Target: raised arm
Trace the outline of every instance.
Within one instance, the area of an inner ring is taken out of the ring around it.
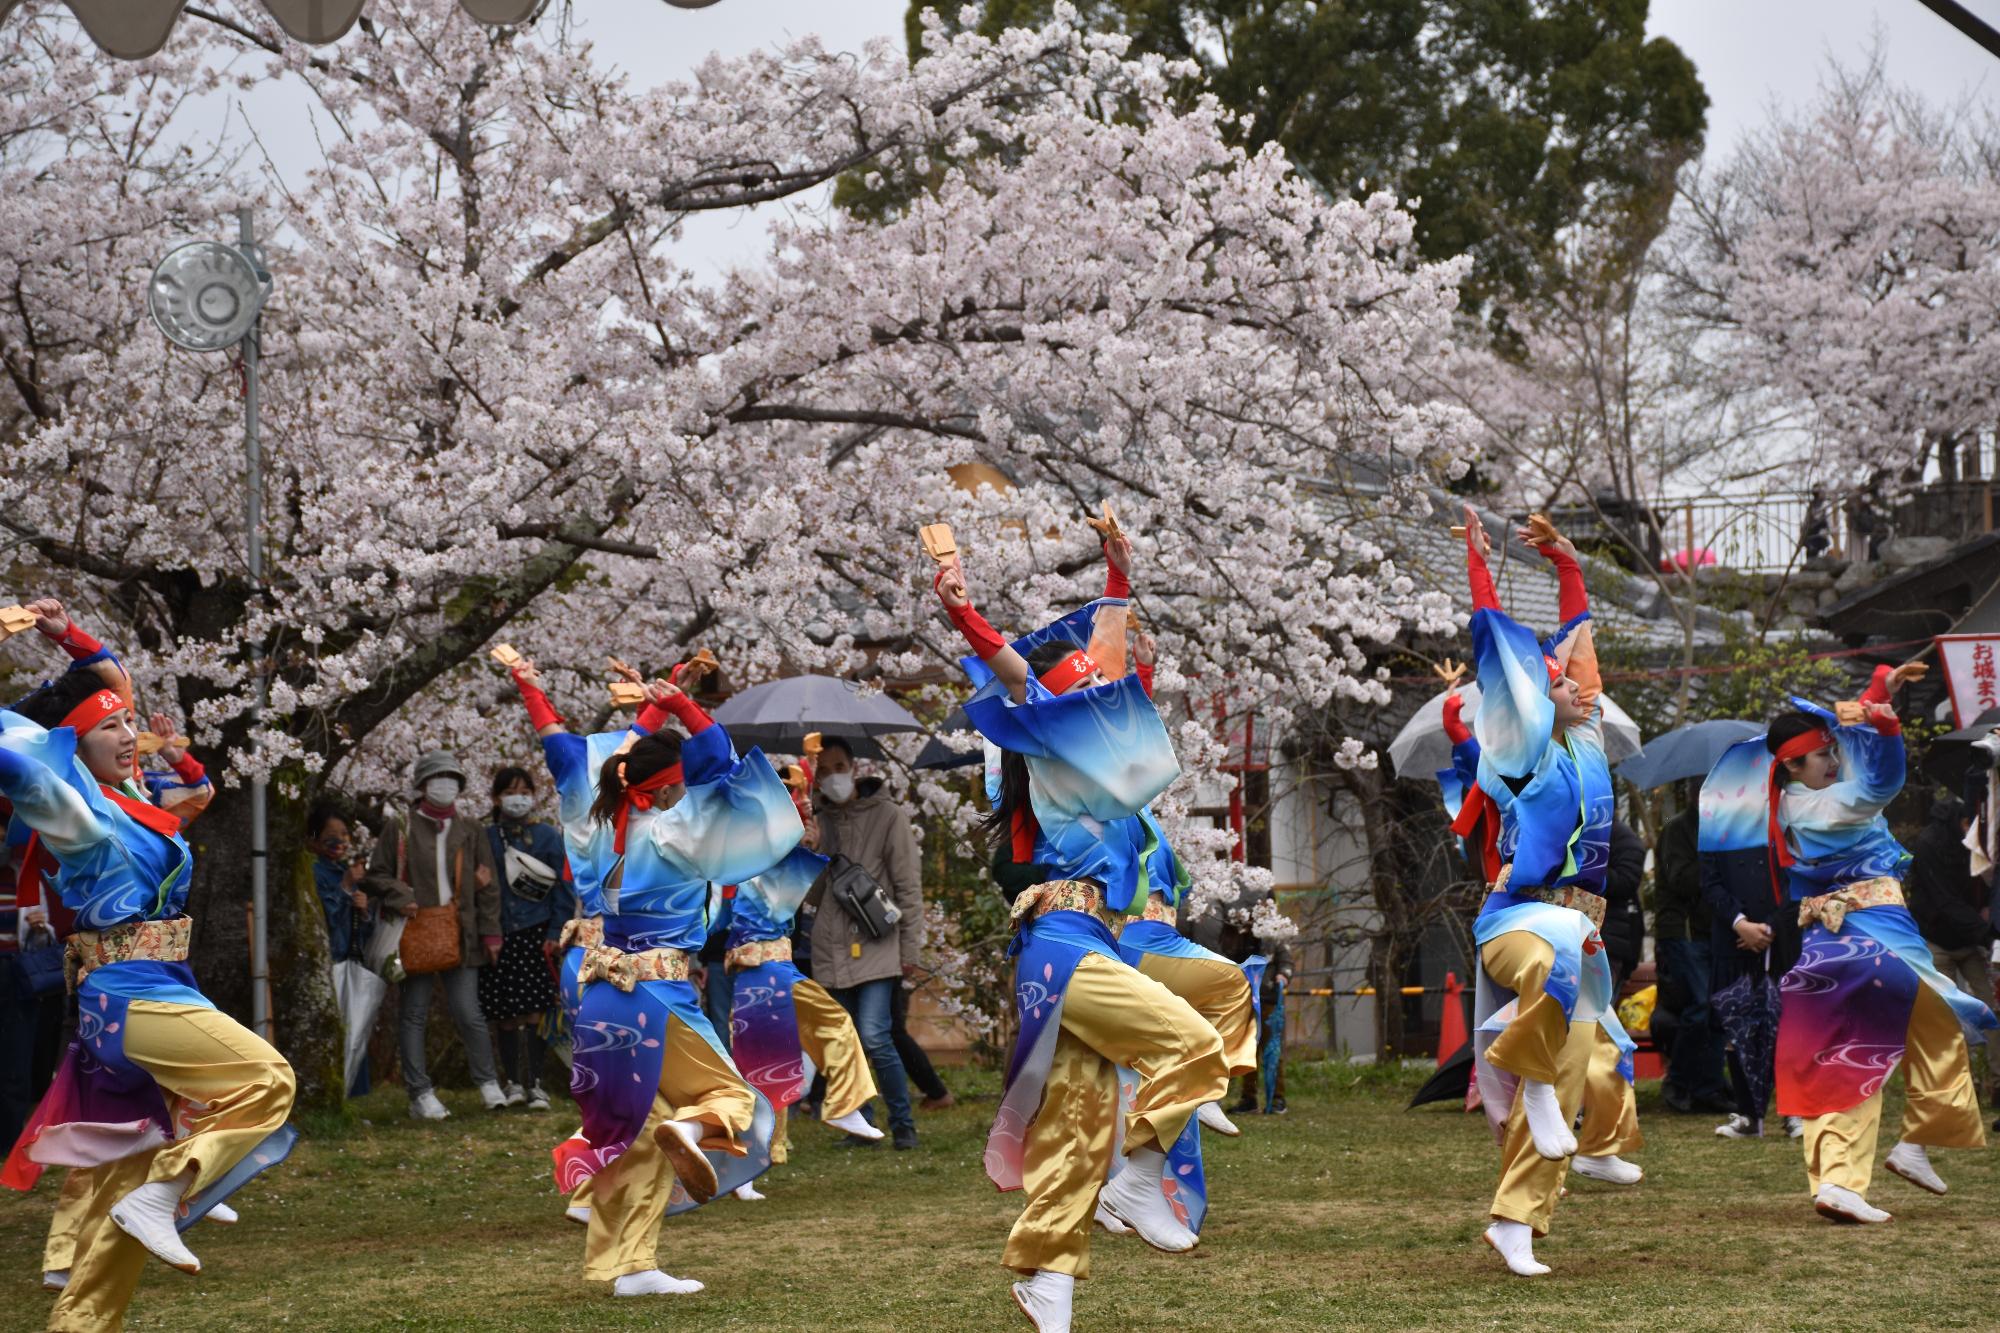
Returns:
[[[130,677],[116,657],[100,642],[72,620],[60,600],[46,597],[28,604],[25,609],[37,615],[37,629],[71,659],[73,670],[89,669],[130,706],[134,697]]]
[[[1536,514],[1519,536],[1554,567],[1558,581],[1560,626],[1553,655],[1563,667],[1565,675],[1580,687],[1582,704],[1587,710],[1602,692],[1602,679],[1594,649],[1587,591],[1575,546],[1543,517]]]
[[[1122,533],[1115,533],[1102,544],[1106,562],[1106,579],[1101,606],[1093,621],[1091,641],[1086,650],[1108,680],[1116,680],[1126,674],[1126,647],[1130,583],[1133,555],[1130,539]]]
[[[1467,573],[1474,611],[1501,611],[1489,566],[1491,543],[1477,512],[1469,503],[1463,506],[1463,529],[1467,550]]]
[[[201,762],[188,751],[172,743],[177,734],[172,718],[156,711],[149,720],[150,732],[164,741],[158,753],[172,772],[173,782],[147,782],[156,802],[180,817],[185,827],[205,810],[213,799],[214,789]]]
[[[961,561],[955,559],[940,569],[933,585],[950,618],[974,652],[1006,687],[1011,698],[1017,703],[1025,701],[1029,669],[1027,661],[1004,640],[971,604]]]
[[[517,686],[531,723],[535,727],[537,736],[544,739],[552,735],[565,732],[564,720],[556,710],[543,689],[542,680],[532,659],[523,659],[509,672]]]

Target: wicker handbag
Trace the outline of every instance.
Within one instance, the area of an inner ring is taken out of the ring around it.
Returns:
[[[454,900],[438,906],[419,907],[416,916],[407,919],[399,947],[399,958],[404,971],[412,976],[458,969],[462,961],[459,911],[454,892]],[[407,885],[407,827],[398,834],[397,879]],[[462,879],[463,848],[454,854],[451,874],[454,889]]]

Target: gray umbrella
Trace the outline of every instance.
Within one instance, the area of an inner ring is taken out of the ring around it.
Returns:
[[[924,731],[917,719],[888,696],[850,681],[816,675],[803,675],[769,682],[737,693],[714,711],[715,720],[725,727],[740,751],[754,745],[785,753],[798,753],[806,734],[814,732],[848,741],[857,756],[880,758],[884,752],[873,738],[889,734]]]
[[[1451,743],[1443,729],[1442,710],[1447,691],[1427,701],[1389,744],[1389,756],[1398,778],[1426,779],[1451,766]],[[1614,764],[1639,752],[1641,747],[1636,723],[1607,695],[1602,695],[1604,744],[1608,761]],[[1469,726],[1476,714],[1480,693],[1476,683],[1467,683],[1458,689],[1463,699],[1462,717]]]
[[[951,733],[973,731],[973,726],[961,708],[954,707],[933,736],[927,742],[912,766],[919,769],[948,769],[969,766],[981,763],[984,757],[984,749],[976,738],[968,748],[958,748],[946,741],[945,736]]]
[[[1641,789],[1655,788],[1679,779],[1705,777],[1726,749],[1765,731],[1761,723],[1721,718],[1677,727],[1646,742],[1639,754],[1617,766],[1617,775]]]

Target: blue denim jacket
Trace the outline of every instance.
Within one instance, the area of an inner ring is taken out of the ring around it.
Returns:
[[[566,863],[565,846],[560,829],[546,822],[516,822],[504,818],[488,824],[487,830],[495,865],[502,879],[502,930],[508,936],[527,929],[542,928],[547,939],[558,939],[563,925],[575,912],[574,892],[565,870]],[[553,888],[538,899],[519,894],[505,873],[505,849],[511,845],[562,874]]]

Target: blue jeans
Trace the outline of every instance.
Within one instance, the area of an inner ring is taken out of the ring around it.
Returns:
[[[1724,1044],[1722,1034],[1713,1029],[1710,1018],[1710,961],[1708,940],[1661,939],[1656,942],[1656,955],[1662,977],[1670,976],[1683,983],[1691,997],[1681,1011],[1664,1083],[1691,1099],[1726,1098],[1729,1090],[1723,1080]]]
[[[900,976],[864,982],[857,986],[830,990],[831,994],[854,1018],[861,1043],[869,1059],[880,1091],[887,1106],[891,1129],[915,1129],[906,1071],[894,1043],[892,1016],[895,990],[902,985]]]

